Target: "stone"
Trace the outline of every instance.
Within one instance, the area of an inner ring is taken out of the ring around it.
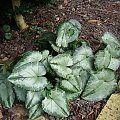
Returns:
[[[120,120],[120,94],[118,93],[116,94],[112,94],[110,98],[108,100],[105,106],[104,107],[96,120]]]

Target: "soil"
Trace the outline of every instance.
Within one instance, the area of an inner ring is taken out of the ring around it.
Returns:
[[[34,8],[33,11],[31,11],[25,14],[25,16],[27,23],[31,26],[38,26],[42,28],[46,31],[51,31],[55,32],[55,29],[60,22],[63,21],[71,19],[76,19],[81,23],[82,27],[80,38],[87,40],[90,44],[94,52],[96,52],[99,48],[101,44],[100,39],[104,32],[108,31],[114,33],[120,41],[120,1],[118,0],[69,0],[66,4],[61,0],[57,0],[56,4],[45,6],[38,5],[40,6]],[[10,18],[8,23],[5,23],[3,19],[0,20],[0,52],[0,61],[7,61],[14,60],[20,56],[23,53],[30,50],[37,50],[39,49],[38,45],[35,44],[35,41],[42,35],[35,32],[33,32],[29,29],[25,31],[19,31],[19,30],[15,24],[14,20]],[[73,102],[70,102],[70,107],[71,113],[69,117],[67,118],[61,119],[62,120],[95,120],[106,102],[106,100],[98,101],[100,102],[90,102],[83,100],[77,99]],[[9,24],[11,28],[12,38],[11,40],[5,40],[4,37],[4,33],[2,29],[3,24]],[[50,116],[46,114],[49,120],[60,120]],[[117,74],[117,78],[120,79],[120,69],[118,69]],[[9,120],[13,120],[12,119],[8,113],[7,113],[9,116]],[[7,118],[5,116],[4,120]]]

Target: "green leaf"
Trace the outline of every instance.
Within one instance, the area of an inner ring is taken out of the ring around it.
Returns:
[[[58,76],[65,78],[66,78],[67,75],[72,73],[72,70],[70,68],[63,66],[59,65],[51,64],[52,69],[56,72]]]
[[[67,79],[65,79],[60,82],[61,84],[61,88],[64,89],[64,90],[72,93],[73,92],[80,94],[84,89],[84,88],[89,77],[89,76],[88,72],[80,67],[74,69],[73,70],[72,74],[67,75],[66,78]]]
[[[72,19],[67,22],[63,22],[65,23],[61,24],[59,28],[58,27],[57,36],[56,43],[58,47],[67,47],[68,45],[68,43],[72,42],[77,39],[80,32],[81,26],[79,22],[75,20]]]
[[[60,117],[65,117],[69,116],[68,104],[67,101],[66,97],[65,92],[57,89],[55,90],[51,90],[51,92],[49,96],[48,97],[44,97],[46,98],[42,101],[42,107],[44,111],[53,116]]]
[[[37,104],[35,105],[29,109],[29,118],[32,120],[34,120],[42,115],[43,111],[41,105],[42,104]]]
[[[5,33],[4,35],[6,40],[10,40],[12,38],[12,34],[10,33]]]
[[[112,58],[108,67],[110,69],[115,71],[119,68],[120,64],[120,59]]]
[[[18,100],[25,102],[26,96],[26,90],[22,88],[15,86],[14,85],[14,90],[16,94]]]
[[[109,52],[112,56],[112,57],[120,59],[120,47],[116,47],[108,45],[107,46],[105,49],[109,51]]]
[[[88,80],[90,75],[89,74],[86,70],[80,67],[75,68],[73,69],[73,73],[77,80],[79,84],[80,88],[80,93],[83,91]]]
[[[60,54],[56,56],[50,61],[50,65],[53,70],[61,77],[65,78],[66,76],[72,72],[72,70],[68,67],[66,66],[71,66],[73,63],[72,58],[70,54]]]
[[[63,53],[65,54],[60,54],[54,57],[50,62],[52,64],[60,65],[65,66],[69,66],[73,65],[73,63],[72,58],[70,54],[67,54]]]
[[[7,82],[8,73],[5,74],[1,73],[0,74],[0,102],[6,107],[11,108],[14,102],[15,98],[15,97],[12,87],[11,83],[8,81]]]
[[[16,69],[15,67],[15,69],[9,77],[10,78],[8,78],[10,82],[18,86],[19,87],[23,88],[27,90],[38,91],[42,89],[47,86],[47,81],[46,77],[44,77],[42,76],[46,74],[46,71],[43,65],[39,62],[35,62],[33,63],[29,63],[19,67],[19,68]]]
[[[114,71],[117,70],[120,64],[120,60],[115,58],[112,58],[112,56],[106,48],[104,51],[101,51],[96,54],[95,59],[95,65],[98,70],[100,70],[104,68],[108,68],[114,70]]]
[[[27,93],[26,100],[25,104],[27,109],[29,109],[35,105],[41,102],[43,98],[42,93],[42,91],[35,92],[33,91],[28,91]]]
[[[72,68],[77,67],[78,67],[78,66],[88,70],[92,69],[93,63],[93,56],[92,49],[89,47],[85,45],[80,46],[82,47],[77,48],[73,54],[73,61],[74,63]]]
[[[47,50],[45,50],[41,52],[42,56],[42,61],[48,58],[49,54],[49,51]]]
[[[51,48],[52,46],[53,50],[59,53],[63,53],[65,51],[63,49],[59,47],[54,44],[51,43]]]
[[[72,101],[76,99],[76,98],[80,96],[80,93],[76,93],[66,92],[66,96],[68,101],[72,100],[70,101]]]
[[[108,45],[110,45],[110,46],[115,48],[119,46],[120,48],[120,43],[116,37],[111,33],[109,32],[105,32],[103,36],[102,37],[103,42]]]
[[[4,32],[10,32],[10,26],[8,25],[3,25],[3,28]]]
[[[15,68],[17,68],[25,64],[32,62],[37,62],[41,60],[42,60],[42,56],[41,52],[37,51],[31,51],[33,52],[30,51],[25,53],[22,55],[22,56],[21,60],[16,64]]]
[[[98,72],[91,75],[90,79],[89,79],[84,91],[83,92],[83,93],[81,97],[86,100],[94,101],[98,101],[104,99],[102,98],[107,98],[115,89],[117,85],[117,82],[116,81],[114,72],[108,69],[103,69],[103,70]]]
[[[108,52],[110,51],[105,50],[103,51],[99,51],[95,56],[95,67],[99,70],[105,68],[107,68],[108,67],[111,60],[111,56],[112,57],[110,53]]]
[[[62,89],[66,90],[70,92],[78,92],[79,94],[80,90],[80,87],[78,82],[76,78],[76,76],[75,76],[71,74],[69,75],[68,75],[65,77],[67,78],[61,81],[61,85],[60,85]]]

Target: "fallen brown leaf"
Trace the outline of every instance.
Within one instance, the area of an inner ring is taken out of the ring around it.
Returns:
[[[88,23],[95,24],[96,24],[100,25],[101,23],[101,21],[99,20],[91,19],[93,20],[88,20]]]
[[[0,109],[0,119],[4,118],[3,117],[2,111]]]

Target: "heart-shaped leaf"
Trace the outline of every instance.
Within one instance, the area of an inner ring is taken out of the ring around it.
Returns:
[[[44,111],[53,116],[60,117],[65,117],[69,116],[68,104],[67,101],[66,96],[64,91],[56,89],[57,90],[51,90],[51,92],[49,96],[48,97],[44,97],[46,98],[42,101],[42,107]]]
[[[79,67],[75,69],[74,68],[72,74],[67,75],[66,78],[67,79],[61,80],[60,84],[61,82],[61,88],[64,89],[64,90],[72,93],[73,92],[80,94],[84,89],[84,88],[89,77],[89,76],[88,72],[80,67]]]
[[[25,53],[22,55],[22,57],[19,61],[15,66],[15,68],[17,68],[21,66],[30,62],[37,62],[41,60],[42,58],[42,54],[38,51],[31,51],[33,52],[30,51]]]
[[[8,81],[7,82],[7,78],[9,74],[8,73],[4,74],[5,73],[0,73],[0,102],[6,107],[11,108],[14,102],[15,98],[15,97],[12,87],[11,83]]]
[[[29,109],[29,116],[30,120],[34,120],[42,115],[43,111],[41,105],[42,104],[37,104],[35,105]]]
[[[27,91],[25,89],[15,86],[14,85],[14,90],[16,94],[18,100],[25,102],[26,96]]]
[[[92,60],[93,62],[93,56],[92,49],[84,44],[80,47],[78,48],[77,48],[73,54],[73,61],[74,63],[72,68],[77,67],[77,66],[81,67],[85,69],[89,69],[88,70],[92,69],[92,64],[93,66]]]
[[[73,69],[73,73],[77,80],[79,84],[80,92],[81,93],[83,91],[88,80],[90,75],[89,74],[86,70],[80,67],[75,68]]]
[[[59,53],[63,53],[65,51],[63,49],[59,47],[54,44],[51,43],[51,48],[52,46],[53,50]]]
[[[115,48],[119,46],[120,48],[120,43],[116,37],[111,33],[109,32],[105,32],[103,36],[102,37],[103,42],[108,45],[110,45],[110,46]]]
[[[105,50],[104,51],[100,51],[96,54],[95,59],[95,64],[96,68],[100,70],[104,68],[107,68],[108,67],[111,60],[111,56],[112,57],[109,52],[110,51]]]
[[[70,74],[66,76],[66,79],[61,81],[61,88],[65,90],[70,92],[74,92],[79,93],[80,91],[80,87],[77,79],[75,78],[77,77],[71,74]]]
[[[72,71],[68,66],[71,66],[73,63],[72,58],[70,54],[60,54],[58,55],[51,60],[50,63],[52,69],[61,77],[66,78],[67,75],[73,72]]]
[[[95,65],[98,70],[100,70],[104,68],[108,68],[114,70],[114,71],[117,70],[120,64],[120,60],[112,57],[112,56],[106,48],[105,50],[98,52],[95,57]]]
[[[83,90],[82,98],[86,100],[95,101],[93,100],[97,101],[102,100],[104,98],[108,97],[115,89],[117,85],[117,82],[116,81],[114,72],[108,69],[103,69],[103,70],[91,75],[90,79],[89,79],[84,91]]]
[[[33,62],[38,62],[43,60],[47,58],[49,54],[49,51],[47,50],[45,50],[41,52],[37,51],[30,51],[23,54],[21,59],[19,61],[15,66],[15,68],[17,68],[28,63]]]
[[[110,69],[115,71],[119,68],[120,64],[120,59],[112,58],[108,67]]]
[[[108,45],[107,46],[105,49],[109,51],[109,52],[112,56],[112,57],[120,59],[120,47],[116,47]]]
[[[76,93],[66,92],[65,91],[66,95],[68,101],[72,101],[76,99],[76,98],[80,96],[80,93]]]
[[[35,105],[41,102],[43,98],[42,93],[42,91],[35,92],[33,91],[29,91],[27,92],[26,101],[26,108],[29,109]]]
[[[61,24],[58,29],[57,34],[57,36],[56,43],[58,47],[66,47],[69,45],[67,44],[77,39],[80,32],[81,26],[79,22],[75,20],[72,19],[68,21]]]
[[[23,88],[27,90],[38,91],[42,89],[47,85],[47,81],[46,77],[44,77],[42,76],[46,74],[46,71],[43,65],[39,62],[33,62],[35,63],[30,63],[23,65],[16,69],[15,67],[15,69],[9,77],[10,78],[8,78],[10,82],[18,86],[19,87]]]

